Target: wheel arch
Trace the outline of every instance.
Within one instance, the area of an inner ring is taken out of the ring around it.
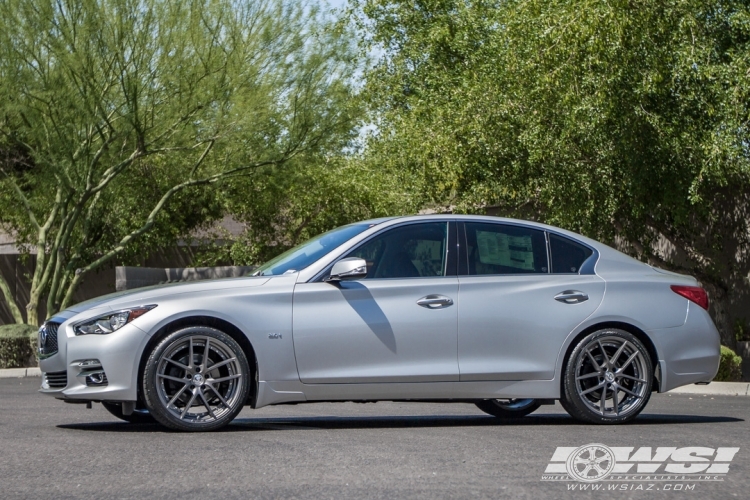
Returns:
[[[561,395],[562,393],[565,374],[570,356],[576,345],[586,336],[596,331],[609,328],[614,328],[623,330],[635,336],[647,349],[654,370],[653,379],[652,390],[658,390],[660,386],[659,373],[659,361],[657,349],[651,338],[643,330],[632,324],[622,321],[602,321],[588,326],[577,334],[573,336],[566,348],[562,360],[559,380]]]
[[[206,315],[197,315],[179,318],[164,325],[151,336],[141,353],[138,367],[137,380],[137,389],[138,399],[142,400],[143,375],[146,362],[151,352],[158,343],[171,333],[185,327],[196,326],[207,326],[219,330],[233,338],[240,346],[248,361],[251,371],[252,378],[247,403],[255,408],[258,392],[258,364],[256,353],[249,339],[240,328],[226,320]]]

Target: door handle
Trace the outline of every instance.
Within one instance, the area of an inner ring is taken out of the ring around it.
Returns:
[[[575,290],[567,290],[558,294],[554,297],[557,301],[569,304],[575,304],[583,302],[589,299],[588,295],[583,292]]]
[[[419,299],[416,303],[421,306],[430,309],[435,309],[447,307],[453,305],[453,301],[451,298],[441,295],[431,294]]]

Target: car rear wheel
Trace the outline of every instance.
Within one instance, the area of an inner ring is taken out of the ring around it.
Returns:
[[[143,379],[143,391],[146,407],[158,422],[173,429],[185,431],[205,431],[216,430],[229,424],[241,410],[248,396],[249,388],[248,376],[249,366],[243,351],[234,339],[219,330],[203,326],[183,328],[170,334],[155,347],[146,363]]]
[[[484,412],[499,418],[510,419],[523,417],[531,413],[540,407],[540,403],[534,399],[498,399],[484,400],[476,403],[477,407]]]
[[[119,419],[136,424],[151,424],[155,423],[155,419],[150,414],[146,408],[139,402],[136,406],[133,412],[129,415],[125,415],[122,410],[122,403],[107,402],[103,400],[102,406],[111,414]]]
[[[652,362],[648,351],[637,337],[626,331],[618,329],[603,329],[595,332],[585,337],[577,344],[567,361],[563,381],[561,404],[572,417],[585,422],[601,424],[623,423],[634,419],[645,407],[651,395],[653,379],[653,371]]]

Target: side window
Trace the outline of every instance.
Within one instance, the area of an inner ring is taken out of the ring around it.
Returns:
[[[483,275],[537,273],[548,273],[547,250],[544,232],[526,227],[500,224],[465,222],[467,244],[468,266],[469,275]]]
[[[365,259],[368,265],[367,279],[376,278],[400,278],[444,276],[446,266],[447,222],[442,222],[411,224],[391,229],[373,238],[349,253],[345,257],[357,257]]]
[[[549,234],[552,265],[552,273],[563,274],[579,274],[580,268],[585,261],[594,251],[580,244],[568,239],[555,235]]]

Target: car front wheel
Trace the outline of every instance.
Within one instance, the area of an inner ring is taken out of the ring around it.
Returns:
[[[568,359],[564,373],[561,403],[572,417],[585,422],[601,424],[623,423],[632,420],[644,409],[651,395],[653,379],[653,367],[648,351],[637,337],[626,331],[618,329],[603,329],[590,334],[581,340],[576,346]]]
[[[154,348],[146,363],[143,379],[143,392],[146,405],[151,415],[160,423],[173,429],[185,431],[207,431],[219,429],[230,423],[241,410],[248,396],[249,388],[248,376],[249,366],[243,351],[236,341],[226,334],[213,328],[195,325],[171,333]]]

